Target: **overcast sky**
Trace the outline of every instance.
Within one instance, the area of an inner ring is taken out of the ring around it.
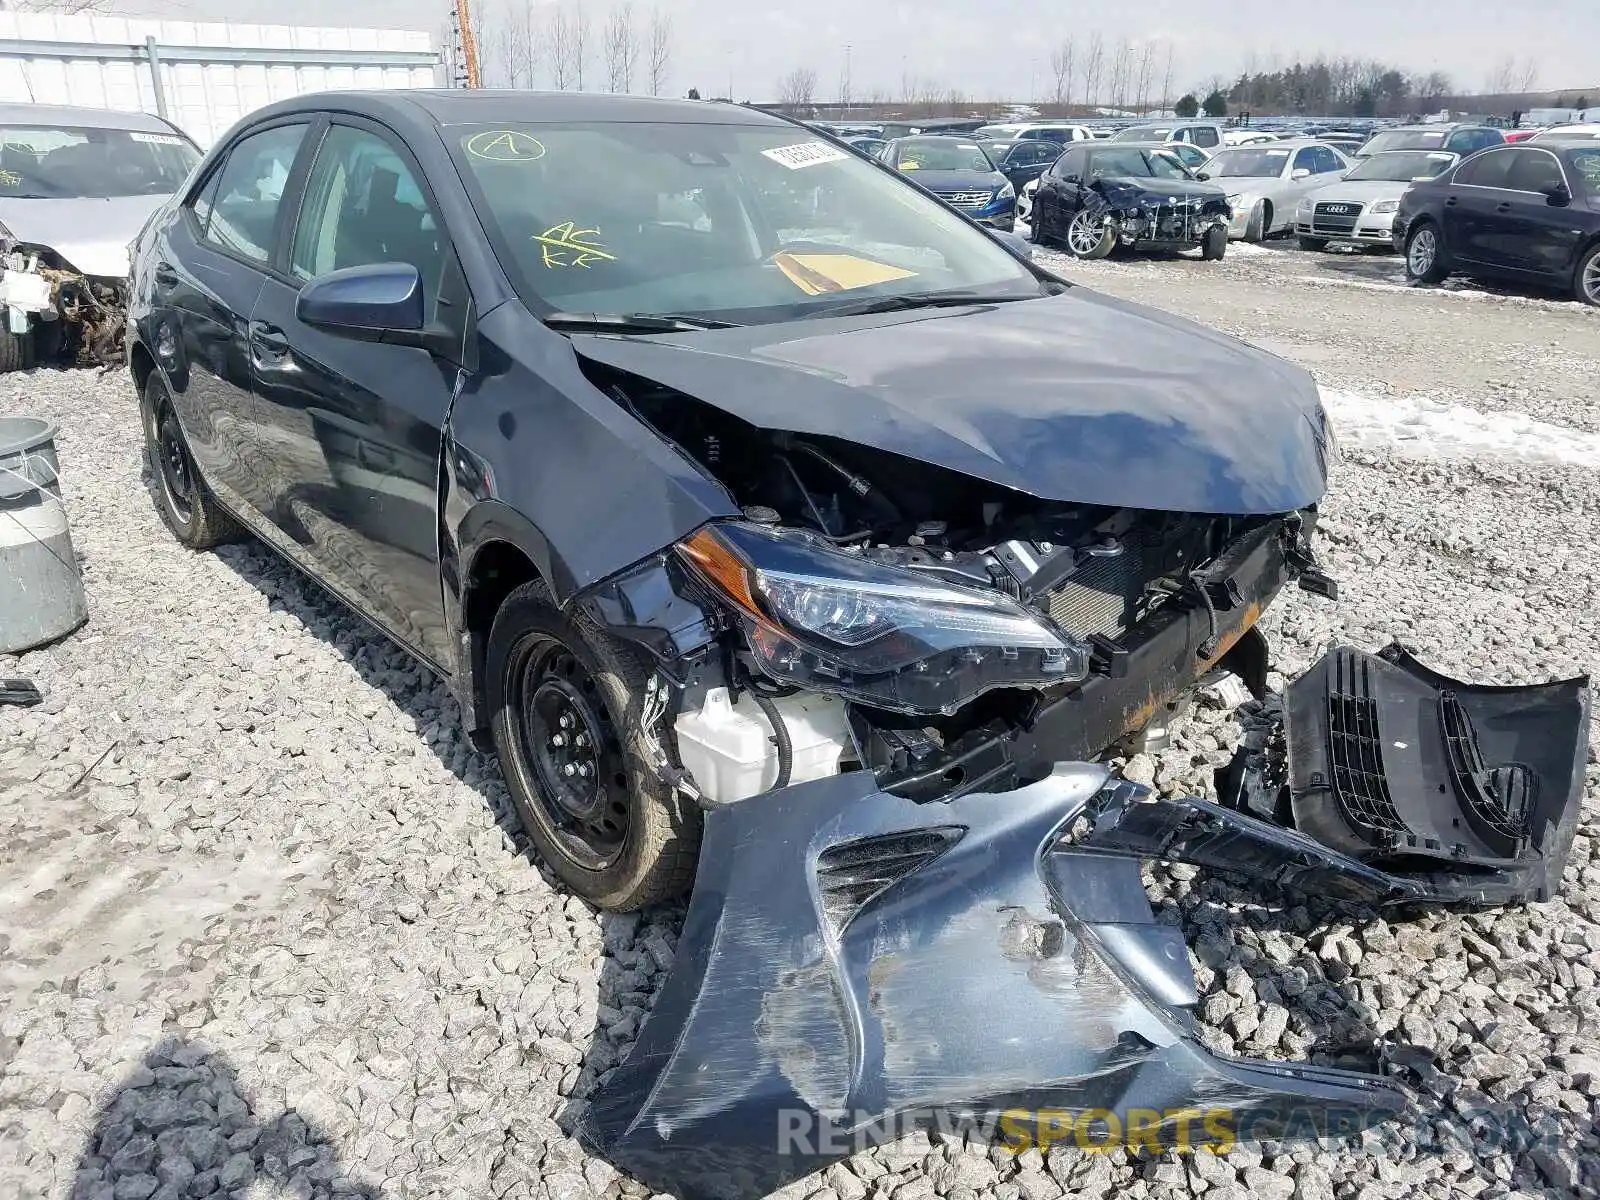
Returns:
[[[935,81],[978,99],[1048,97],[1050,49],[1066,34],[1076,33],[1080,45],[1096,30],[1111,44],[1124,38],[1157,40],[1157,82],[1164,71],[1167,43],[1174,47],[1174,91],[1189,88],[1214,75],[1232,77],[1253,60],[1259,65],[1318,55],[1380,57],[1415,72],[1444,71],[1461,87],[1482,88],[1508,53],[1537,64],[1536,88],[1600,88],[1600,0],[1333,0],[1324,3],[1275,0],[1230,0],[1225,5],[1176,0],[1100,3],[1063,0],[657,0],[674,21],[671,90],[723,94],[731,84],[737,99],[775,100],[780,77],[799,66],[818,72],[818,99],[836,98],[848,44],[855,95],[880,88],[895,94],[906,76]],[[441,29],[453,5],[446,0],[118,0],[118,11],[189,19]],[[600,76],[599,29],[612,0],[584,0],[592,31],[589,73]],[[474,0],[500,12],[526,0]],[[641,23],[653,0],[633,0]],[[535,12],[549,10],[548,0],[532,0]]]

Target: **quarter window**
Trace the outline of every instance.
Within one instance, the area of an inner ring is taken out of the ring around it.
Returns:
[[[1188,130],[1186,140],[1204,148],[1213,148],[1220,144],[1220,136],[1214,128],[1206,126],[1192,128]]]
[[[232,148],[214,189],[208,187],[196,201],[195,211],[207,240],[239,256],[264,265],[273,259],[274,233],[282,198],[301,144],[308,128],[305,124],[278,126],[245,138]],[[209,210],[202,217],[202,204]]]
[[[387,263],[409,263],[417,267],[430,303],[429,320],[438,297],[446,254],[441,228],[410,167],[390,143],[373,133],[339,124],[330,129],[319,150],[307,186],[291,255],[291,272],[304,281],[339,269]]]
[[[1561,168],[1553,155],[1545,151],[1528,149],[1516,151],[1500,157],[1511,157],[1515,159],[1507,175],[1506,187],[1527,192],[1546,193],[1565,183]]]

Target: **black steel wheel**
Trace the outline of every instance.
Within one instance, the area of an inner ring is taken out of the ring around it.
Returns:
[[[676,897],[688,888],[697,864],[701,824],[700,809],[661,781],[647,751],[639,719],[652,666],[646,658],[583,615],[556,609],[543,583],[529,583],[513,591],[499,609],[490,631],[484,670],[492,734],[512,804],[537,853],[574,893],[601,907],[622,912]]]
[[[180,542],[197,552],[240,538],[244,530],[217,502],[197,470],[166,385],[159,372],[152,371],[140,402],[145,438],[145,451],[153,498],[162,518]]]
[[[629,827],[628,779],[622,741],[591,674],[573,652],[556,640],[531,637],[520,643],[511,670],[521,683],[516,726],[521,754],[533,771],[541,821],[562,840],[566,853],[590,870],[603,870],[621,853]]]

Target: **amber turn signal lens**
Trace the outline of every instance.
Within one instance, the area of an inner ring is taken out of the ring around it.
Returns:
[[[700,572],[703,576],[743,610],[756,617],[762,616],[751,593],[747,567],[715,534],[710,528],[703,528],[677,547],[680,551]]]

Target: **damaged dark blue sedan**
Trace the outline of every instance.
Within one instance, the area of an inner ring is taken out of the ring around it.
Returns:
[[[1335,595],[1312,550],[1316,511],[1336,448],[1313,381],[1295,366],[1198,326],[1064,283],[892,171],[778,117],[735,106],[601,96],[437,92],[310,96],[264,108],[226,136],[135,245],[129,343],[156,503],[178,539],[196,550],[251,534],[305,570],[450,683],[469,728],[496,755],[533,846],[573,892],[605,908],[630,909],[694,889],[674,971],[639,1042],[586,1108],[585,1136],[627,1171],[683,1195],[754,1196],[903,1127],[956,1119],[992,1129],[1112,1129],[1170,1144],[1343,1131],[1407,1109],[1409,1091],[1390,1075],[1212,1056],[1193,1035],[1194,979],[1179,931],[1154,919],[1138,871],[1151,855],[1371,903],[1497,904],[1547,896],[1560,882],[1586,755],[1587,681],[1503,689],[1447,680],[1404,653],[1338,649],[1280,696],[1269,695],[1261,614],[1285,586]],[[1219,781],[1220,800],[1158,798],[1099,764],[1157,729],[1198,684],[1228,672],[1254,693],[1243,751]]]

